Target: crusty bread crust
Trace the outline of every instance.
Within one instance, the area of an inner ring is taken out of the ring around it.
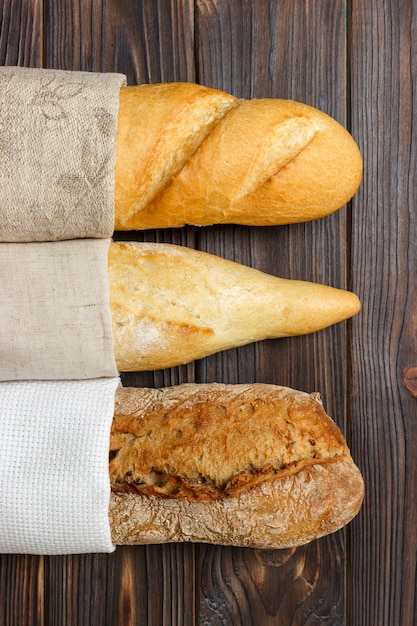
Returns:
[[[110,301],[113,326],[113,339],[116,361],[119,371],[155,370],[174,366],[202,358],[219,351],[237,347],[259,340],[311,333],[355,315],[360,309],[359,299],[351,292],[313,283],[279,278],[205,252],[170,244],[111,242],[109,250]]]
[[[197,150],[226,112],[237,104],[237,99],[223,92],[191,83],[168,83],[125,87],[120,90],[116,151],[115,180],[115,198],[116,230],[132,228],[132,221],[169,183],[172,178],[181,171],[187,161]]]
[[[351,456],[341,432],[324,410],[318,394],[309,394],[279,386],[262,384],[245,385],[199,384],[192,383],[164,389],[122,389],[118,390],[110,446],[110,477],[112,492],[109,515],[114,542],[123,544],[198,541],[263,548],[278,548],[299,545],[340,529],[357,514],[363,499],[363,479]]]
[[[270,99],[239,100],[223,92],[187,82],[121,88],[116,149],[115,188],[115,229],[120,230],[180,227],[187,223],[201,226],[219,223],[230,223],[252,225],[273,225],[307,221],[323,217],[339,209],[354,195],[362,179],[362,159],[357,145],[347,130],[326,114],[308,105],[288,100]]]

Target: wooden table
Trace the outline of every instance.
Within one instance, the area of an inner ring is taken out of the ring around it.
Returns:
[[[366,481],[366,498],[359,516],[344,530],[299,549],[266,552],[201,545],[177,545],[119,548],[113,554],[53,557],[4,555],[0,557],[0,623],[9,626],[43,625],[54,626],[205,625],[286,626],[322,624],[356,626],[411,626],[417,622],[416,585],[417,547],[417,399],[410,394],[403,381],[403,370],[417,363],[417,198],[415,181],[417,166],[417,6],[410,0],[383,0],[379,2],[306,0],[0,0],[0,64],[125,73],[130,84],[167,81],[194,81],[225,90],[239,97],[278,97],[299,100],[320,108],[348,127],[360,146],[364,159],[364,182],[352,202],[332,216],[316,222],[285,227],[257,228],[224,226],[124,234],[123,238],[171,242],[205,250],[283,277],[321,282],[354,290],[363,302],[362,312],[352,320],[307,337],[261,342],[167,371],[123,376],[124,384],[159,386],[191,381],[270,382],[321,393],[327,409],[344,432]]]

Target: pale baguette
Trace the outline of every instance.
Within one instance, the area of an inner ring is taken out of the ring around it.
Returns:
[[[280,386],[261,384],[244,385],[202,384],[191,383],[163,389],[118,389],[111,435],[109,472],[112,492],[109,513],[113,541],[117,544],[137,544],[179,542],[200,542],[261,548],[283,548],[301,545],[338,530],[350,522],[360,509],[364,494],[363,479],[350,454],[347,444],[338,427],[325,412],[318,394],[309,394]]]
[[[243,101],[221,91],[190,83],[166,83],[125,87],[120,90],[120,103],[116,144],[115,191],[115,230],[179,227],[188,224],[202,226],[220,223],[255,225],[274,225],[308,221],[326,216],[340,208],[354,195],[362,179],[362,160],[358,146],[346,129],[326,114],[308,105],[288,100],[266,98]]]
[[[265,339],[312,333],[355,315],[360,309],[359,299],[351,292],[305,281],[283,279],[205,252],[171,244],[111,242],[109,252],[110,299],[115,357],[119,371],[154,370],[171,367],[200,359],[214,353]]]

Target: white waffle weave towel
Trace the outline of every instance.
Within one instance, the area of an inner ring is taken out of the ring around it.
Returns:
[[[110,432],[114,409],[115,392],[121,380],[117,378],[76,381],[58,381],[0,382],[0,553],[63,554],[113,552],[108,512],[110,489],[108,462]]]

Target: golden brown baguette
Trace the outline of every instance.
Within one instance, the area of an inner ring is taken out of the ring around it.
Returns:
[[[235,385],[191,383],[163,389],[118,389],[111,433],[109,472],[112,492],[109,513],[113,541],[117,544],[141,544],[191,541],[262,548],[282,548],[300,545],[338,530],[351,521],[360,509],[364,493],[363,479],[352,459],[345,440],[337,426],[325,412],[318,394],[309,394],[280,386],[261,384],[245,384]]]
[[[360,309],[359,299],[351,292],[305,281],[283,279],[211,254],[171,244],[111,242],[109,252],[109,270],[113,335],[116,362],[119,371],[153,370],[171,367],[205,357],[213,353],[265,339],[312,333],[355,315]]]
[[[186,223],[201,226],[219,223],[230,223],[252,225],[273,225],[307,221],[323,217],[342,207],[356,192],[362,177],[362,159],[357,145],[350,134],[336,121],[324,113],[308,105],[288,100],[268,99],[241,100],[221,91],[190,83],[165,83],[121,88],[116,147],[115,188],[115,230],[181,227]]]

